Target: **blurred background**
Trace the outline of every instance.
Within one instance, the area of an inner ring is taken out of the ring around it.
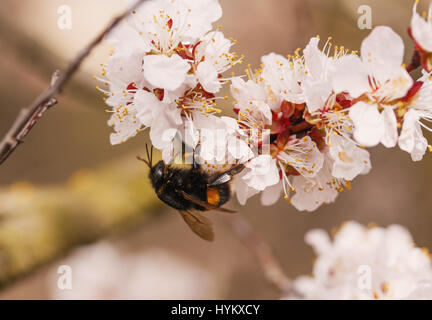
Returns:
[[[209,245],[191,233],[176,212],[159,204],[153,192],[148,188],[146,168],[134,158],[138,154],[143,154],[147,136],[142,134],[122,145],[113,147],[109,143],[108,115],[92,76],[99,72],[99,65],[107,60],[109,47],[102,45],[95,50],[60,98],[59,103],[43,117],[20,148],[0,168],[0,280],[6,282],[0,293],[0,299],[124,298],[155,299],[183,298],[268,299],[279,298],[279,293],[266,281],[254,255],[233,235],[224,218],[213,215],[217,240]],[[283,201],[270,208],[263,208],[256,197],[241,209],[234,200],[229,207],[239,208],[239,214],[246,218],[270,246],[289,277],[312,273],[313,251],[304,242],[304,233],[313,228],[331,229],[350,219],[367,224],[372,222],[384,226],[396,223],[409,228],[419,246],[432,248],[431,179],[432,158],[428,154],[421,163],[413,163],[408,154],[397,149],[389,150],[379,147],[372,150],[373,171],[368,175],[357,178],[352,191],[341,194],[335,203],[321,208],[313,213],[301,213]],[[46,87],[54,70],[62,67],[83,47],[117,14],[125,9],[126,0],[3,0],[0,9],[0,136],[4,135],[22,107],[27,105]],[[220,0],[225,12],[221,22],[225,34],[239,40],[234,51],[244,54],[248,63],[259,66],[261,56],[273,51],[282,54],[293,53],[296,48],[305,46],[311,37],[318,34],[324,39],[332,35],[334,44],[357,50],[370,31],[357,28],[358,9],[362,4],[372,7],[373,26],[388,25],[403,37],[409,54],[413,48],[406,31],[410,22],[413,0]],[[69,265],[73,271],[73,290],[60,290],[57,286],[60,265]],[[72,30],[61,30],[57,27],[58,7],[66,4],[72,8]],[[101,243],[91,244],[97,239],[103,239]]]

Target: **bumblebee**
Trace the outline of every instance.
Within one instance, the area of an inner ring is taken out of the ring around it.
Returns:
[[[153,187],[159,199],[171,207],[179,211],[180,214],[192,231],[205,240],[210,241],[214,241],[214,234],[211,221],[200,213],[212,210],[228,213],[236,212],[222,207],[230,198],[231,193],[230,186],[230,182],[234,175],[238,174],[244,169],[244,165],[237,165],[226,171],[213,174],[209,174],[203,170],[202,166],[193,161],[192,166],[187,168],[180,168],[168,165],[161,161],[153,166],[152,161],[152,151],[150,155],[147,148],[147,160],[139,157],[137,158],[146,163],[150,170],[149,177]]]

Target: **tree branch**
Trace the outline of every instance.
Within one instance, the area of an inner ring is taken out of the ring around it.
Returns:
[[[16,184],[9,188],[0,189],[0,289],[30,274],[81,245],[93,242],[110,235],[122,234],[146,223],[160,207],[160,203],[154,195],[149,180],[145,178],[146,167],[132,156],[95,170],[80,170],[64,185],[46,187],[34,186],[27,183]]]
[[[407,67],[406,65],[406,70],[409,72],[411,72],[415,70],[419,67],[421,66],[421,59],[419,51],[416,49],[415,49],[410,63]]]
[[[65,86],[79,69],[82,63],[89,55],[95,47],[99,45],[106,36],[125,18],[134,10],[138,8],[145,0],[138,0],[132,8],[116,18],[85,48],[74,58],[64,72],[56,71],[53,76],[49,87],[26,108],[22,109],[10,129],[0,143],[0,165],[9,157],[24,140],[33,127],[48,109],[57,103],[54,97],[61,92]]]
[[[292,281],[286,276],[280,264],[272,253],[271,249],[263,240],[259,235],[257,235],[249,223],[244,218],[237,214],[229,217],[227,219],[234,233],[256,257],[262,269],[267,280],[274,286],[284,295],[291,294],[295,296],[299,296],[295,291],[292,285]]]

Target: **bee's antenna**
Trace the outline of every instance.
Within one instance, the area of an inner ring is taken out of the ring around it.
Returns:
[[[150,169],[152,168],[151,164],[145,159],[144,159],[139,156],[137,156],[137,159],[144,162]]]
[[[153,144],[151,147],[150,159],[150,163],[152,167],[152,164],[153,160],[152,162],[153,156]]]
[[[147,160],[150,164],[150,156],[148,148],[148,144],[146,144],[146,150]]]
[[[139,156],[137,156],[137,159],[141,161],[142,161],[147,164],[147,165],[151,170],[152,166],[152,163],[150,159],[150,155],[149,153],[148,146],[146,143],[146,150],[147,160],[142,158]]]

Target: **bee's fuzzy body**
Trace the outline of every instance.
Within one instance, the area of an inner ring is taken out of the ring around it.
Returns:
[[[196,164],[188,168],[178,168],[166,165],[163,161],[161,161],[151,168],[149,176],[156,193],[160,200],[175,209],[180,210],[189,210],[193,209],[206,212],[206,208],[184,197],[184,192],[201,201],[209,204],[215,207],[219,207],[225,204],[230,198],[230,187],[228,182],[209,187],[209,182],[213,176],[202,170],[201,166]],[[179,193],[180,189],[183,193]]]

